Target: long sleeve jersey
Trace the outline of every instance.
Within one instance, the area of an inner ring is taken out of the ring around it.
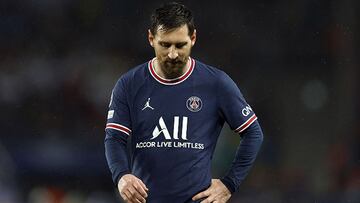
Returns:
[[[113,89],[107,118],[105,144],[106,157],[115,184],[125,174],[131,173],[141,179],[149,189],[149,195],[146,202],[155,203],[170,202],[177,203],[192,202],[191,198],[211,185],[211,162],[218,138],[225,121],[238,134],[242,137],[232,165],[228,172],[221,180],[231,192],[235,192],[250,169],[260,148],[263,139],[263,135],[256,115],[251,107],[244,98],[238,87],[228,75],[222,71],[189,57],[190,62],[186,72],[180,77],[173,79],[164,79],[156,73],[153,66],[154,59],[132,69],[120,77]],[[126,146],[130,144],[130,151]]]

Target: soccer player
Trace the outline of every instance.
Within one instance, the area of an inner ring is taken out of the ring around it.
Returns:
[[[176,3],[167,3],[154,11],[151,17],[151,25],[148,31],[148,38],[150,45],[154,48],[156,57],[147,62],[132,69],[120,77],[112,92],[107,119],[105,145],[106,158],[114,181],[122,198],[127,202],[136,203],[140,202],[161,203],[168,203],[213,202],[220,203],[227,202],[231,195],[237,190],[252,166],[263,139],[263,135],[254,111],[246,101],[237,86],[227,74],[218,69],[203,63],[190,57],[190,52],[196,41],[196,32],[191,12],[184,5]],[[232,129],[242,137],[231,167],[226,175],[220,179],[212,179],[211,172],[211,162],[216,143],[224,122],[227,122]],[[131,141],[130,154],[128,154],[127,144],[128,137]]]

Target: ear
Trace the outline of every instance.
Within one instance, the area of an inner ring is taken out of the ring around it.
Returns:
[[[196,41],[196,29],[194,29],[194,31],[191,37],[190,36],[191,40],[191,44],[193,47]]]
[[[151,32],[149,28],[148,30],[148,39],[149,43],[153,48],[154,46],[154,36]]]

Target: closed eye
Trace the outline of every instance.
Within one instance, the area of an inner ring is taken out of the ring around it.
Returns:
[[[164,42],[159,42],[159,45],[165,48],[168,48],[172,45],[170,43]]]
[[[160,40],[159,45],[165,48],[168,48],[172,46],[172,44],[167,42],[163,42],[161,41]],[[186,45],[187,45],[188,42],[179,42],[181,43],[176,43],[175,46],[177,49],[181,49],[182,48]]]
[[[185,46],[186,44],[187,46],[187,42],[181,42],[183,43],[178,43],[176,44],[176,48],[180,48],[179,49]]]

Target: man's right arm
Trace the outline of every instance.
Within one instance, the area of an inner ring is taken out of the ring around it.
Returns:
[[[130,173],[130,170],[127,151],[127,140],[131,133],[131,125],[130,114],[126,91],[129,88],[127,88],[123,77],[117,81],[117,82],[112,92],[109,107],[106,126],[105,130],[106,136],[104,141],[105,147],[105,153],[108,165],[111,172],[113,181],[116,185],[121,177],[125,174]]]
[[[108,165],[110,170],[112,174],[112,179],[116,186],[122,176],[130,173],[130,169],[129,164],[127,152],[127,137],[118,135],[117,136],[115,132],[108,132],[111,130],[107,130],[105,140],[104,142],[105,146],[105,153]]]
[[[113,136],[109,133],[106,133],[105,144],[105,153],[106,157],[110,170],[112,174],[112,178],[114,182],[117,186],[119,192],[122,198],[127,202],[146,202],[148,189],[144,183],[138,178],[130,173],[127,155],[127,147],[126,149],[127,141],[123,136]]]
[[[138,178],[131,174],[129,163],[127,147],[127,140],[131,133],[131,125],[128,101],[126,93],[128,89],[124,83],[124,80],[120,79],[116,84],[112,92],[107,119],[107,122],[105,130],[106,134],[104,142],[105,146],[105,154],[108,165],[111,172],[113,181],[117,187],[122,198],[127,202],[145,202],[145,198],[147,197],[147,188],[143,182]]]

